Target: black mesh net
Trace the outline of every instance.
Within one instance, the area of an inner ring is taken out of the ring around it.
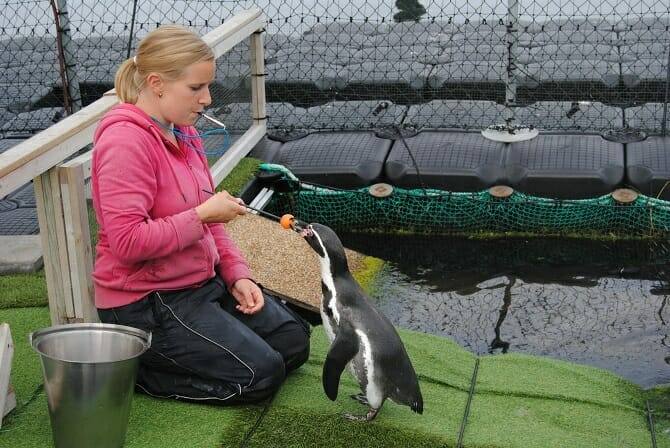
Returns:
[[[204,35],[237,12],[258,5],[268,17],[266,39],[267,95],[271,129],[367,129],[390,123],[421,128],[481,129],[513,116],[517,122],[542,129],[602,132],[633,129],[653,134],[667,131],[670,42],[670,7],[666,1],[619,2],[603,0],[566,1],[528,0],[517,2],[478,1],[356,0],[333,2],[298,0],[285,2],[124,0],[116,2],[57,0],[46,1],[2,0],[0,12],[0,130],[4,137],[21,137],[42,129],[76,108],[96,100],[103,91],[111,88],[117,64],[133,52],[137,41],[161,23],[180,23]],[[234,123],[248,107],[248,54],[242,46],[220,60],[213,109]]]

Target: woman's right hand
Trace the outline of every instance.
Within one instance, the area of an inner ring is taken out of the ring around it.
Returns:
[[[225,191],[216,193],[194,209],[203,223],[226,223],[232,220],[239,215],[246,215],[246,209],[242,200],[234,197]]]

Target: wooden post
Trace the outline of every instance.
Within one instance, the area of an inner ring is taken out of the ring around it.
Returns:
[[[90,165],[79,161],[83,157],[79,157],[59,166],[60,181],[64,218],[65,233],[72,290],[73,314],[69,321],[98,322],[99,318],[95,307],[92,277],[93,260],[90,236],[88,213],[84,187]],[[89,160],[90,153],[86,153],[84,159]]]
[[[53,168],[34,178],[34,187],[39,225],[50,310],[52,324],[56,325],[68,323],[68,316],[73,316],[72,292],[70,284],[69,267],[65,242],[64,227],[60,186],[57,171]]]
[[[219,51],[227,51],[232,43],[239,41],[241,37],[250,36],[251,103],[252,125],[226,152],[211,168],[212,176],[217,186],[237,164],[241,158],[247,155],[260,140],[266,135],[267,127],[265,85],[264,51],[262,33],[264,32],[265,20],[259,10],[252,10],[240,14],[234,18],[240,22],[236,27],[240,30],[232,33],[219,43],[210,45]],[[213,42],[216,37],[212,36]]]
[[[16,397],[10,383],[11,367],[14,349],[10,329],[8,324],[4,323],[0,325],[0,428],[2,425],[2,420],[10,411],[16,407]]]
[[[267,119],[266,115],[265,92],[265,70],[264,63],[263,30],[258,30],[251,35],[250,42],[250,64],[251,78],[252,116],[254,125],[261,125],[265,126]]]

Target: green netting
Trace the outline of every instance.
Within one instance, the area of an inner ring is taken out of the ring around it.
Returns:
[[[625,204],[618,203],[610,194],[591,199],[563,200],[538,197],[515,191],[508,198],[493,197],[488,190],[477,192],[454,192],[432,189],[410,189],[394,188],[390,196],[379,198],[372,196],[367,187],[354,190],[331,189],[302,182],[281,165],[261,164],[259,169],[284,173],[284,188],[277,190],[267,209],[275,213],[291,213],[303,221],[323,223],[337,230],[360,231],[408,231],[416,233],[443,234],[459,232],[525,232],[544,235],[573,233],[582,234],[616,235],[623,237],[654,237],[666,235],[670,230],[670,202],[640,194],[635,201]]]

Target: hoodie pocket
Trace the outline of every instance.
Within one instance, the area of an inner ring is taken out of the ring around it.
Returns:
[[[129,289],[127,287],[138,280],[144,278],[151,265],[153,264],[153,260],[148,260],[142,263],[140,268],[131,273],[128,274],[123,285],[123,289],[125,290]]]

